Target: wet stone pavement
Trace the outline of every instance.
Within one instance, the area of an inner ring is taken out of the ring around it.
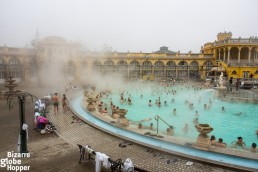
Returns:
[[[79,120],[80,121],[75,120],[74,116],[71,111],[65,113],[61,113],[61,112],[56,115],[53,114],[52,108],[48,116],[57,129],[57,134],[63,138],[69,143],[76,147],[77,144],[86,145],[90,145],[95,151],[104,153],[109,156],[112,160],[121,159],[124,161],[126,158],[130,158],[136,167],[143,169],[147,171],[156,172],[167,172],[171,171],[188,172],[207,172],[211,171],[222,172],[229,172],[234,170],[225,169],[224,168],[202,163],[196,161],[176,156],[162,152],[157,151],[153,149],[135,144],[105,133]],[[121,144],[124,146],[119,146]]]

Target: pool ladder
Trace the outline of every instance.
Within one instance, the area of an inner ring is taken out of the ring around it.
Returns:
[[[157,116],[156,114],[155,119],[157,122],[157,136],[158,134],[158,129],[159,123],[159,119],[163,121],[167,126],[168,124],[168,127],[172,129],[173,127],[174,126],[170,125],[158,115]]]

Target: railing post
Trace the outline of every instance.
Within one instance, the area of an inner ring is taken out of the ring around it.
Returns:
[[[158,136],[158,132],[159,128],[158,130],[159,122],[159,118],[157,118],[157,134]]]

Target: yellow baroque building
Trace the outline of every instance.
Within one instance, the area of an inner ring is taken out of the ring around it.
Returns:
[[[207,76],[216,75],[222,71],[225,77],[242,78],[250,78],[248,77],[258,78],[258,41],[257,37],[243,38],[232,38],[231,32],[226,32],[217,34],[217,40],[212,43],[207,43],[202,46],[200,53],[194,53],[190,52],[186,53],[175,52],[171,51],[166,46],[160,47],[159,51],[149,53],[113,52],[109,51],[103,52],[94,52],[84,50],[80,43],[68,41],[63,38],[54,36],[47,37],[43,39],[36,39],[32,41],[33,48],[28,48],[0,47],[0,83],[5,83],[6,79],[11,76],[17,81],[25,84],[29,84],[38,82],[42,82],[48,77],[54,74],[58,74],[58,76],[69,82],[74,81],[80,81],[85,78],[99,74],[102,76],[109,76],[112,74],[120,75],[123,79],[130,81],[138,79],[149,80],[186,79],[206,79]]]
[[[217,33],[217,40],[211,43],[206,43],[201,49],[202,54],[213,54],[214,61],[218,69],[224,71],[229,79],[231,77],[236,78],[258,78],[258,37],[240,38],[242,37],[236,38],[232,38],[232,32],[226,32],[222,33]]]

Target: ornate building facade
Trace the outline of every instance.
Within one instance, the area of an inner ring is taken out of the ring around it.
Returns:
[[[217,41],[210,43],[206,43],[201,49],[201,53],[184,53],[169,51],[168,47],[162,46],[160,50],[152,53],[145,53],[101,52],[96,52],[84,51],[80,44],[75,42],[70,42],[60,37],[47,37],[44,39],[36,39],[32,41],[33,48],[22,48],[0,47],[0,83],[4,83],[6,79],[10,76],[14,77],[18,81],[25,83],[42,82],[44,77],[48,77],[57,72],[65,81],[79,81],[86,76],[90,77],[95,74],[99,74],[103,76],[114,74],[119,75],[126,80],[134,80],[138,79],[149,80],[176,79],[205,79],[210,74],[215,71],[216,74],[222,71],[227,77],[242,78],[250,77],[251,73],[253,78],[258,78],[258,40],[256,37],[244,38],[232,38],[232,34],[224,32],[217,35]]]
[[[254,78],[258,78],[258,37],[243,38],[239,37],[240,38],[232,38],[232,32],[225,32],[223,33],[217,33],[217,40],[211,43],[206,43],[201,49],[202,53],[207,54],[213,54],[215,64],[221,68],[221,70],[225,71],[228,77],[239,78],[249,78],[251,74]]]

